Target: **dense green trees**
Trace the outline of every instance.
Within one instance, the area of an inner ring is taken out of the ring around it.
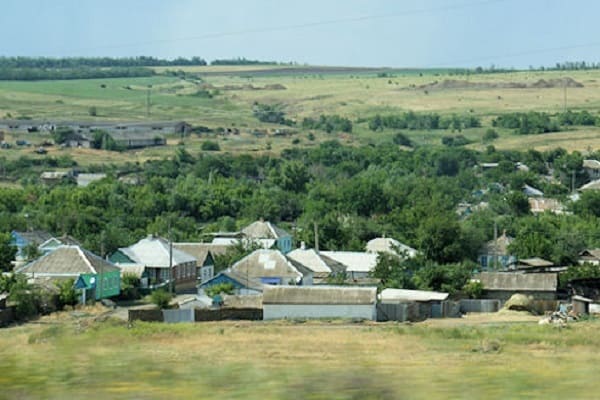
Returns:
[[[600,245],[599,200],[595,193],[583,193],[580,200],[571,205],[566,196],[570,187],[569,171],[575,170],[576,179],[580,178],[582,155],[562,151],[522,152],[490,150],[480,153],[460,147],[418,147],[408,152],[386,144],[363,147],[344,146],[334,140],[307,149],[295,148],[283,151],[280,157],[201,153],[195,157],[180,146],[171,158],[102,168],[110,177],[82,189],[69,184],[52,187],[35,186],[41,169],[49,166],[47,159],[20,159],[2,162],[8,176],[20,176],[23,189],[0,188],[0,221],[5,230],[35,228],[48,230],[57,235],[67,233],[79,239],[92,251],[105,254],[132,243],[149,233],[166,235],[169,224],[175,240],[197,240],[211,232],[237,229],[257,218],[269,219],[294,232],[296,238],[314,246],[314,223],[318,224],[320,248],[325,249],[362,250],[369,239],[384,234],[419,249],[430,262],[454,264],[476,259],[478,248],[492,237],[494,223],[515,238],[514,251],[519,257],[540,256],[561,263],[573,263],[580,249]],[[575,214],[531,216],[527,198],[520,192],[524,183],[538,187],[564,201]],[[138,176],[142,183],[138,185],[125,184],[113,178],[124,171]],[[560,182],[549,183],[537,174],[554,171]],[[471,214],[457,214],[458,203],[471,203]],[[481,162],[497,162],[500,166],[487,170],[477,168]],[[516,170],[516,161],[527,163],[530,172]],[[70,165],[71,159],[53,160],[54,165]]]

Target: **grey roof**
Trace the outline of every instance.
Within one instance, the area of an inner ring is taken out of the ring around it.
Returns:
[[[60,246],[55,250],[20,268],[17,272],[21,273],[34,274],[37,276],[71,276],[76,277],[82,274],[94,274],[120,270],[115,265],[88,251],[78,246]]]
[[[478,277],[485,290],[523,291],[556,291],[557,285],[557,273],[539,273],[533,274],[511,273],[503,273],[481,272]]]
[[[256,221],[241,230],[245,237],[252,239],[278,239],[283,237],[290,236],[290,234],[271,223],[267,221]]]
[[[313,272],[315,276],[328,276],[333,271],[320,254],[313,249],[301,249],[296,249],[286,254],[289,259],[297,263],[302,265],[306,268]]]
[[[380,300],[384,303],[417,302],[440,301],[446,300],[449,295],[448,293],[429,291],[413,290],[401,289],[387,288],[382,291],[380,295]]]
[[[199,266],[203,265],[209,253],[213,256],[225,254],[231,246],[227,245],[223,245],[210,243],[204,243],[182,242],[180,243],[173,243],[174,248],[182,251],[196,258],[198,267]]]
[[[323,251],[321,254],[333,260],[346,266],[346,271],[351,272],[369,272],[373,270],[377,263],[377,259],[378,255],[374,253],[341,251]]]
[[[543,267],[550,267],[554,265],[554,263],[550,261],[537,257],[533,257],[533,258],[522,259],[518,259],[517,266],[526,267],[536,268]]]
[[[381,252],[400,255],[404,253],[407,257],[411,258],[417,256],[417,250],[398,241],[398,240],[392,238],[378,237],[380,238],[375,238],[369,241],[366,246],[366,252],[376,253]]]
[[[299,304],[322,305],[368,305],[376,303],[376,297],[377,287],[371,287],[333,286],[273,286],[265,285],[263,292],[263,304]]]
[[[137,264],[141,264],[149,267],[166,268],[170,267],[170,255],[169,242],[161,237],[149,236],[126,248],[119,248],[120,251]],[[196,263],[196,258],[185,252],[173,247],[172,258],[172,266],[188,263]]]
[[[106,178],[107,174],[105,173],[79,173],[76,178],[77,185],[81,187],[85,187],[87,186],[92,182],[100,180],[104,178]]]
[[[596,248],[592,249],[586,249],[579,253],[579,255],[582,259],[591,260],[600,260],[600,248]]]
[[[527,196],[540,197],[544,195],[542,191],[526,184],[524,184],[523,187],[523,193],[527,195]]]
[[[599,179],[592,181],[582,186],[578,189],[579,191],[592,190],[600,190],[600,179]]]
[[[279,277],[285,280],[299,282],[303,276],[298,270],[279,250],[258,249],[237,262],[231,267],[231,271],[243,276],[247,276],[251,278],[274,277]]]
[[[47,241],[52,238],[51,234],[47,232],[38,230],[32,231],[15,231],[15,233],[19,235],[29,243],[34,243],[39,245]]]
[[[245,275],[236,272],[231,270],[232,269],[228,269],[220,272],[212,278],[205,282],[199,285],[199,287],[206,287],[210,286],[212,281],[217,279],[220,276],[226,276],[236,281],[242,285],[246,288],[261,292],[262,292],[263,288],[265,285],[261,282],[255,279]]]
[[[593,159],[586,159],[588,160],[583,160],[583,168],[589,169],[600,170],[600,161]]]

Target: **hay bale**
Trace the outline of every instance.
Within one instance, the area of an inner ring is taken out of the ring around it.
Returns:
[[[507,310],[518,311],[522,311],[533,312],[533,299],[531,296],[527,296],[522,294],[514,294],[505,304],[503,308]]]

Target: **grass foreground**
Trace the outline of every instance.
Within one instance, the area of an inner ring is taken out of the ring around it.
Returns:
[[[62,399],[66,398],[145,399],[175,398],[180,399],[415,399],[597,398],[595,379],[599,370],[600,322],[593,320],[570,324],[565,328],[537,325],[534,318],[468,318],[409,324],[333,321],[225,322],[170,325],[155,323],[137,323],[133,324],[105,315],[100,317],[79,312],[46,317],[37,322],[0,330],[0,399]]]

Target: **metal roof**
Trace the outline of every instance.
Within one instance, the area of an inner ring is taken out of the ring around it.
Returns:
[[[34,274],[37,276],[78,276],[81,274],[95,274],[118,270],[118,267],[106,260],[78,246],[70,246],[60,246],[55,250],[33,261],[17,270],[18,273]]]
[[[298,282],[302,279],[303,275],[280,251],[276,250],[259,249],[238,261],[231,268],[232,271],[240,275],[244,275],[253,278],[259,278],[276,277],[293,281]]]
[[[375,304],[377,288],[373,287],[330,286],[272,286],[266,285],[263,290],[263,304],[295,304],[318,305],[356,305]]]
[[[404,253],[407,257],[411,258],[417,256],[417,250],[398,241],[398,240],[392,238],[378,237],[380,238],[375,238],[369,241],[366,246],[366,251],[373,253],[383,252],[388,253],[401,255]]]
[[[440,301],[446,300],[449,295],[448,293],[429,291],[413,290],[401,289],[387,288],[382,291],[380,295],[380,300],[384,303],[417,302]]]
[[[170,265],[169,242],[165,239],[153,236],[149,236],[126,248],[119,248],[120,251],[137,264],[141,264],[147,266],[161,268],[168,268]],[[172,266],[187,263],[196,263],[196,258],[185,252],[173,247],[172,258]]]
[[[377,259],[378,255],[374,253],[341,251],[322,251],[321,253],[325,256],[330,258],[346,266],[348,272],[369,272],[373,270],[377,263]]]

